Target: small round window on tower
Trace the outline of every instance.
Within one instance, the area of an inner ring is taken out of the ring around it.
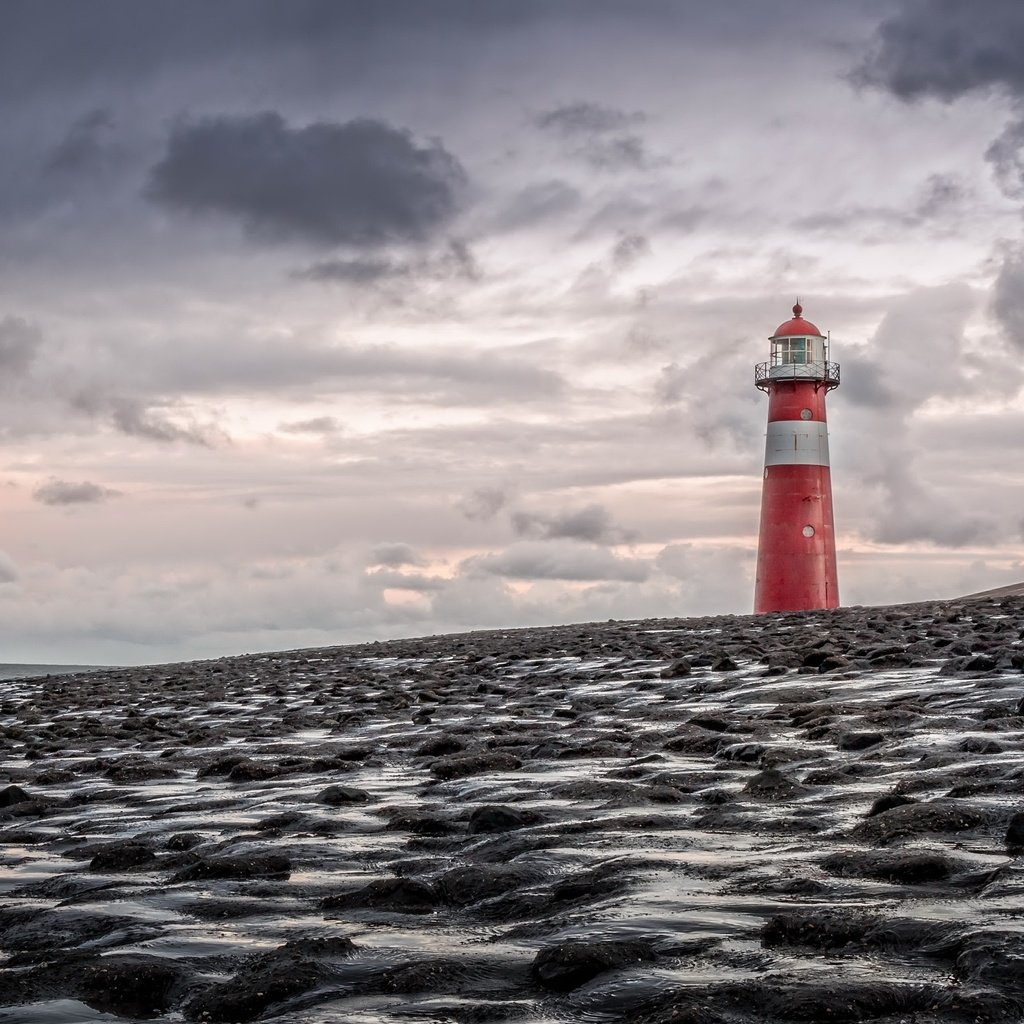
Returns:
[[[810,525],[805,525],[802,530],[803,537],[809,538],[813,537],[815,533],[814,527]]]
[[[800,416],[802,420],[810,420],[812,416],[811,410],[806,408],[801,410]]]

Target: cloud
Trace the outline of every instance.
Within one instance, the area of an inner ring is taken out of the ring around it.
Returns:
[[[18,317],[6,316],[0,322],[0,379],[0,388],[7,377],[23,375],[34,361],[42,343],[42,335],[37,327]]]
[[[329,416],[321,416],[308,419],[288,422],[279,424],[278,430],[284,433],[297,434],[319,434],[323,435],[340,433],[343,428],[341,423],[336,418]]]
[[[540,129],[557,136],[566,143],[571,153],[596,169],[613,171],[631,169],[644,169],[652,163],[642,138],[634,132],[626,130],[647,120],[641,112],[628,112],[586,101],[579,101],[554,108],[537,116],[534,122]]]
[[[855,82],[880,87],[907,101],[927,96],[949,101],[971,92],[1001,89],[1014,97],[1024,93],[1024,8],[1015,0],[976,0],[968,5],[958,0],[904,0],[896,12],[882,21],[875,34],[871,52],[851,76]]]
[[[86,481],[76,483],[50,478],[47,482],[38,486],[33,493],[33,499],[48,506],[63,506],[79,504],[91,504],[100,503],[122,495],[121,491]]]
[[[991,296],[991,309],[1008,342],[1020,353],[1024,353],[1024,251],[1018,248],[1007,254],[1001,265],[993,286]]]
[[[650,241],[645,235],[638,233],[625,233],[618,238],[612,249],[611,258],[613,267],[620,271],[628,269],[643,257],[650,253]]]
[[[585,101],[578,101],[573,103],[562,105],[537,116],[536,123],[542,129],[552,131],[570,138],[620,131],[646,120],[645,116],[638,112],[627,112]]]
[[[459,500],[456,506],[468,520],[481,522],[492,519],[509,501],[510,493],[506,488],[498,487],[481,487]]]
[[[88,112],[72,123],[64,137],[47,156],[44,163],[44,172],[51,174],[71,174],[102,167],[111,159],[112,152],[107,138],[115,125],[110,110],[100,108]]]
[[[963,182],[953,174],[931,174],[919,189],[905,204],[892,206],[873,206],[857,205],[798,218],[794,225],[803,230],[832,232],[838,229],[865,224],[889,227],[912,228],[942,220],[961,210],[969,194]]]
[[[198,215],[217,214],[240,221],[251,238],[264,242],[304,241],[322,245],[376,246],[396,242],[421,242],[433,236],[456,212],[466,176],[459,162],[436,140],[420,146],[408,132],[381,121],[364,118],[341,123],[317,121],[302,127],[290,127],[278,113],[267,112],[250,116],[222,116],[181,123],[173,129],[164,158],[151,169],[146,195],[170,209]]]
[[[1024,156],[1021,151],[1024,147],[1024,120],[1015,120],[1007,124],[1003,131],[991,144],[985,152],[985,158],[992,166],[995,179],[1002,192],[1010,198],[1018,200],[1024,198]]]
[[[385,568],[372,571],[365,573],[365,581],[384,589],[401,589],[425,594],[439,591],[445,589],[449,585],[449,581],[441,577],[414,573],[403,573]]]
[[[17,581],[20,575],[18,568],[12,559],[4,552],[0,551],[0,583],[7,583]]]
[[[600,504],[592,504],[581,508],[561,511],[552,515],[525,511],[514,512],[511,516],[512,527],[517,536],[547,539],[571,539],[601,544],[613,544],[634,539],[636,535],[614,524],[608,510]]]
[[[642,583],[652,573],[649,561],[633,558],[621,558],[606,549],[567,540],[553,541],[529,541],[513,544],[503,552],[474,556],[464,561],[460,568],[463,573],[479,573],[520,580],[555,580],[578,581],[612,580]]]
[[[472,252],[464,242],[451,241],[440,253],[413,259],[402,259],[382,257],[363,257],[343,258],[320,261],[292,273],[295,279],[309,281],[364,285],[393,280],[406,281],[413,278],[438,281],[447,280],[477,280],[481,274]]]
[[[126,435],[166,443],[179,441],[200,446],[208,446],[212,444],[213,430],[194,424],[180,425],[136,399],[126,398],[110,399],[111,421],[116,429]]]
[[[371,566],[382,566],[390,568],[396,568],[404,566],[421,566],[425,564],[424,560],[409,544],[399,542],[395,543],[386,543],[375,546],[367,557],[366,565]]]

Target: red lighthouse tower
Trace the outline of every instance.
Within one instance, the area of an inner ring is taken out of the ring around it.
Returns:
[[[770,340],[770,360],[755,367],[755,385],[769,395],[767,434],[754,608],[755,613],[833,608],[839,604],[825,400],[827,392],[840,385],[839,365],[829,361],[829,341],[814,324],[804,319],[799,301],[793,308],[794,317],[779,326]]]

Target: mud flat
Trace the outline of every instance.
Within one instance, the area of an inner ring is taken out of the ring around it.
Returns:
[[[0,1021],[4,1024],[156,1020],[183,1022],[579,1022],[583,1024],[720,1024],[759,1021],[1018,1022],[1024,1012],[1024,596],[792,615],[620,622],[454,636],[6,682],[0,693]]]

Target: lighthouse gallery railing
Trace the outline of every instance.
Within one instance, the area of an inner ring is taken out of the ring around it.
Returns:
[[[840,367],[837,362],[823,362],[789,363],[774,365],[764,362],[755,365],[755,386],[766,390],[772,383],[788,380],[811,380],[830,389],[840,386]]]

